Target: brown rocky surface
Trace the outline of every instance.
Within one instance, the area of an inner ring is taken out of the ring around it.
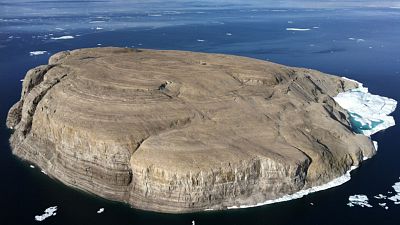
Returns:
[[[295,192],[313,186],[322,184],[342,175],[353,165],[358,165],[364,156],[371,157],[375,151],[369,138],[351,131],[347,113],[331,98],[340,92],[356,87],[356,83],[309,69],[289,67],[264,61],[237,56],[176,51],[141,50],[118,48],[93,48],[57,53],[50,58],[49,64],[37,67],[28,71],[23,83],[21,98],[9,111],[7,126],[14,130],[10,140],[14,154],[39,166],[51,176],[70,186],[78,188],[112,200],[125,202],[136,208],[173,213],[225,208],[232,205],[254,204]]]

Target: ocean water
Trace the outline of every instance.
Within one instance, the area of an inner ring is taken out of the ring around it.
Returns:
[[[133,209],[126,205],[110,201],[70,188],[46,176],[37,168],[30,168],[30,163],[21,161],[12,155],[8,142],[10,132],[5,126],[7,111],[20,97],[21,81],[28,69],[46,63],[50,55],[59,51],[88,47],[113,46],[142,48],[173,49],[232,54],[267,60],[291,66],[311,68],[357,80],[369,88],[370,92],[400,100],[400,9],[395,7],[369,8],[354,7],[350,8],[323,7],[311,8],[291,8],[290,4],[276,5],[242,3],[238,1],[232,3],[216,1],[203,2],[175,1],[168,2],[146,1],[127,2],[119,1],[0,1],[0,210],[0,225],[40,224],[119,224],[193,224],[247,224],[400,224],[400,207],[389,200],[375,199],[375,195],[382,194],[392,196],[395,192],[391,186],[400,179],[400,128],[395,126],[373,135],[373,139],[379,142],[378,155],[366,161],[357,169],[351,172],[352,180],[340,186],[308,195],[300,199],[253,208],[177,215],[149,212]],[[349,196],[362,194],[367,196],[372,207],[348,206]],[[35,221],[35,216],[43,214],[45,209],[52,206],[58,206],[57,214],[41,222]],[[392,115],[399,122],[399,112],[395,111]],[[387,203],[388,210],[382,207],[379,203]],[[104,213],[97,214],[99,208],[104,208]]]

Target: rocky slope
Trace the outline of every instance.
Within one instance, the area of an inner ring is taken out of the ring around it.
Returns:
[[[363,157],[370,157],[376,152],[369,138],[352,132],[347,113],[331,99],[340,92],[357,87],[356,83],[309,69],[293,68],[258,60],[235,56],[177,51],[140,50],[117,48],[94,48],[57,53],[50,58],[49,64],[29,70],[23,82],[21,98],[9,111],[7,126],[14,130],[10,140],[14,154],[39,166],[50,175],[66,184],[109,199],[126,202],[136,208],[173,213],[225,208],[233,205],[254,204],[327,182],[345,173],[351,166],[359,164]]]

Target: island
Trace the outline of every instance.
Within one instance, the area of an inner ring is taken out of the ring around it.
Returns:
[[[47,65],[39,66],[28,71],[23,81],[20,100],[9,110],[7,125],[12,131],[10,142],[13,153],[22,159],[33,163],[50,176],[69,186],[112,200],[124,202],[138,209],[170,213],[180,213],[209,210],[218,210],[264,204],[318,186],[326,184],[345,175],[348,171],[376,153],[376,148],[369,136],[355,131],[352,127],[351,114],[333,99],[341,93],[347,93],[362,87],[355,81],[323,73],[311,69],[288,67],[266,61],[230,55],[168,50],[157,50],[107,47],[82,49],[61,52],[51,56]]]

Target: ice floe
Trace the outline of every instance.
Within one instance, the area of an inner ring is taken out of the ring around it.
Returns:
[[[385,199],[388,197],[382,194],[377,194],[379,195],[375,195],[374,198],[379,199]]]
[[[30,54],[30,56],[34,56],[41,55],[47,53],[47,51],[31,51]]]
[[[355,132],[363,134],[369,136],[379,131],[383,130],[387,128],[396,125],[393,117],[388,115],[394,111],[397,105],[397,101],[393,99],[372,94],[368,92],[368,88],[364,87],[362,83],[357,82],[359,87],[345,92],[340,93],[334,98],[337,103],[343,108],[348,111],[350,118],[351,125]],[[377,149],[377,143],[376,146]]]
[[[287,31],[308,31],[312,29],[306,28],[286,28]]]
[[[65,36],[55,37],[51,37],[52,40],[62,40],[73,39],[74,37],[75,36],[67,35]]]
[[[35,220],[38,221],[42,221],[46,219],[51,216],[55,216],[56,215],[57,207],[58,206],[54,206],[47,208],[44,212],[44,214],[35,216]]]
[[[373,146],[374,144],[375,151],[378,151],[378,142],[377,141],[373,141]]]
[[[230,32],[226,33],[227,36],[232,36],[232,33],[228,33]]]
[[[105,28],[99,27],[94,28],[97,30],[103,30]]]
[[[395,203],[393,204],[400,204],[400,182],[397,182],[392,186],[396,193],[396,194],[390,197],[387,198]]]
[[[103,213],[105,209],[104,208],[100,208],[97,212],[98,214]]]
[[[30,165],[30,168],[35,168],[35,166],[34,165]]]
[[[363,207],[371,207],[373,206],[368,203],[369,198],[365,195],[351,195],[353,196],[349,196],[348,200],[349,200],[348,206],[352,207],[357,205]]]
[[[197,39],[198,42],[204,42],[206,40],[201,39]]]
[[[260,206],[270,204],[287,201],[300,198],[311,193],[312,193],[324,190],[334,187],[339,186],[345,183],[351,179],[351,177],[350,172],[356,168],[358,168],[354,166],[352,166],[345,174],[325,184],[318,186],[313,187],[303,190],[301,190],[293,194],[291,194],[285,195],[279,198],[271,200],[268,200],[264,202],[253,205],[245,205],[226,207],[229,209],[247,208]]]

